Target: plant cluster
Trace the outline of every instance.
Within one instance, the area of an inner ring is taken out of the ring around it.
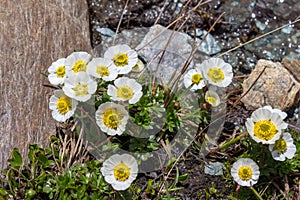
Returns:
[[[261,196],[252,186],[258,182],[260,175],[267,176],[278,175],[282,176],[290,173],[297,172],[297,167],[299,164],[300,160],[291,160],[295,155],[297,149],[291,134],[287,131],[288,124],[283,120],[287,117],[286,113],[278,109],[274,109],[270,106],[265,106],[258,109],[253,112],[250,118],[247,118],[246,127],[248,133],[251,138],[248,144],[246,144],[250,151],[244,153],[232,166],[231,170],[231,174],[235,181],[241,186],[246,186],[251,188],[258,199],[263,199]],[[278,163],[278,161],[282,162],[287,161],[284,163]],[[252,161],[256,159],[256,162]]]
[[[180,175],[179,169],[175,167],[177,160],[173,158],[169,145],[183,129],[186,135],[175,142],[188,146],[194,142],[200,131],[204,132],[203,124],[208,125],[210,120],[209,108],[218,109],[223,99],[220,93],[220,88],[224,88],[231,84],[233,77],[232,65],[219,58],[210,58],[192,66],[183,66],[182,74],[175,78],[172,86],[167,85],[148,68],[149,63],[143,62],[136,51],[124,43],[107,48],[102,57],[94,57],[86,52],[74,52],[65,58],[61,58],[52,63],[48,70],[47,77],[52,86],[56,88],[49,100],[49,107],[53,117],[59,124],[57,134],[52,136],[49,148],[42,148],[35,145],[29,145],[28,164],[24,164],[24,160],[17,149],[12,150],[12,157],[7,161],[11,164],[3,172],[3,184],[0,188],[0,200],[12,198],[17,199],[139,199],[139,194],[154,199],[157,193],[164,193],[161,198],[171,199],[170,192],[182,189],[178,184],[189,179],[187,174]],[[258,199],[262,199],[261,195],[254,189],[253,185],[260,185],[260,180],[264,182],[264,177],[272,175],[285,175],[293,172],[297,172],[300,160],[294,158],[299,152],[300,138],[287,129],[287,123],[283,121],[287,116],[286,112],[266,106],[254,111],[245,124],[248,135],[225,144],[223,149],[240,140],[247,150],[233,163],[230,171],[231,177],[238,185],[237,192],[243,186],[250,187]],[[141,167],[144,161],[150,160],[147,164],[151,163],[152,153],[160,149],[164,149],[168,152],[169,160],[168,164],[159,166],[174,173],[171,185],[168,181],[169,173],[146,180],[146,185],[140,187],[137,180],[141,171]],[[197,108],[185,100],[197,96]],[[214,186],[206,191],[207,195],[218,195]],[[59,126],[69,127],[64,129]]]
[[[43,148],[39,147],[35,144],[29,146],[28,159],[28,164],[23,164],[24,160],[18,150],[19,149],[13,149],[11,158],[8,161],[11,165],[2,172],[5,176],[5,178],[1,179],[6,186],[0,186],[0,199],[47,199],[108,199],[115,198],[115,194],[105,181],[100,171],[101,166],[101,162],[94,159],[90,161],[87,157],[83,160],[76,159],[76,162],[72,161],[74,159],[71,155],[73,151],[71,151],[73,143],[77,140],[74,135],[70,136],[65,135],[63,139],[54,135],[51,136],[50,147],[48,148]],[[75,151],[81,158],[85,157],[81,150]],[[65,146],[64,153],[60,147]]]
[[[181,98],[190,91],[196,92],[210,104],[217,107],[220,103],[220,99],[216,91],[216,87],[226,87],[232,82],[232,67],[219,58],[212,58],[189,70],[183,77],[183,85],[187,88],[179,95],[161,83],[149,80],[142,83],[142,78],[150,74],[144,64],[138,57],[138,53],[127,45],[123,44],[109,47],[102,57],[93,58],[88,52],[74,52],[65,58],[61,58],[51,64],[48,70],[48,78],[50,83],[57,88],[50,98],[49,107],[55,120],[63,124],[67,124],[74,120],[83,122],[82,118],[89,119],[91,124],[96,124],[98,129],[107,136],[110,144],[103,144],[100,148],[108,147],[118,149],[122,148],[134,153],[132,155],[125,153],[121,154],[115,153],[102,162],[102,166],[98,174],[91,176],[91,171],[83,168],[88,168],[88,164],[75,165],[57,174],[47,174],[47,170],[52,170],[59,158],[55,149],[41,149],[36,146],[30,152],[30,164],[32,169],[22,169],[22,160],[17,150],[13,150],[13,157],[11,163],[12,170],[6,170],[7,177],[14,176],[8,184],[10,189],[17,188],[17,176],[21,176],[19,180],[26,181],[28,185],[25,193],[19,190],[17,194],[25,194],[26,198],[30,198],[41,192],[48,194],[50,199],[61,198],[83,198],[86,194],[94,195],[93,184],[89,194],[87,186],[76,187],[76,181],[90,183],[92,178],[98,179],[97,186],[104,180],[111,185],[114,190],[126,190],[136,178],[139,171],[138,164],[145,158],[137,158],[135,152],[150,152],[157,149],[161,140],[167,143],[172,140],[177,131],[187,118],[182,110],[184,105],[180,103]],[[144,137],[137,137],[140,133],[138,129],[130,130],[130,122],[150,131],[156,127],[159,131],[155,134]],[[84,130],[93,142],[97,136],[92,133],[99,133],[84,127],[88,124],[81,124],[81,129],[77,127],[76,130]],[[83,110],[87,105],[95,108],[94,116],[90,116],[89,112]],[[201,122],[199,113],[193,111],[192,117],[196,119],[197,127]],[[205,93],[202,89],[210,84],[214,86]],[[35,161],[42,165],[37,169],[43,173],[37,171]],[[157,126],[161,120],[165,120],[161,127]],[[97,170],[100,162],[96,164],[92,170]],[[109,193],[110,189],[98,193]],[[67,191],[60,194],[59,190]],[[76,177],[83,172],[82,177]],[[31,156],[34,151],[36,156]],[[191,111],[191,105],[187,105]],[[74,190],[68,190],[74,186]]]

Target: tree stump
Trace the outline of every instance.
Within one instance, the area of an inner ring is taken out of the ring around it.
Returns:
[[[1,65],[0,72],[1,77],[0,82],[1,99],[0,104],[0,169],[5,168],[11,151],[14,147],[18,147],[23,156],[27,155],[28,144],[33,143],[37,143],[44,146],[48,144],[50,135],[55,134],[55,122],[52,118],[51,113],[48,107],[49,98],[53,90],[42,85],[49,84],[48,79],[40,73],[46,72],[51,63],[59,58],[68,56],[72,51],[91,51],[89,32],[88,9],[86,1],[78,0],[1,0],[0,13],[0,61]]]

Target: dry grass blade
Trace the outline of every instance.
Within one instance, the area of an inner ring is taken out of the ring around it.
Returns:
[[[154,23],[154,25],[157,24],[162,15],[162,14],[165,9],[168,2],[168,0],[165,0],[164,3],[163,7],[162,7],[160,12],[157,18]]]
[[[216,20],[213,25],[212,25],[208,31],[204,36],[196,48],[194,48],[186,62],[184,64],[182,68],[181,73],[176,79],[174,84],[172,85],[171,90],[172,91],[174,91],[178,84],[178,82],[180,78],[187,68],[192,59],[193,55],[195,54],[197,50],[206,38],[207,36],[213,29],[220,20],[225,13],[222,13]],[[164,177],[164,181],[160,188],[158,195],[162,192],[163,188],[164,185],[171,173],[171,172],[177,163],[184,153],[195,140],[198,136],[202,134],[213,122],[212,122],[207,126],[195,136],[193,140],[187,146],[176,159],[176,160],[168,172],[165,178]]]
[[[127,0],[124,7],[119,21],[117,27],[116,32],[113,39],[113,46],[115,43],[115,41],[120,28],[121,23],[123,19],[123,17],[126,11],[126,9],[130,0]]]
[[[135,50],[138,51],[142,49],[148,45],[156,39],[168,29],[185,17],[188,18],[189,18],[189,15],[185,16],[180,13],[178,17],[167,26],[166,25],[166,29],[157,34],[155,38],[154,38],[138,49]],[[190,14],[188,13],[193,12],[198,9],[198,7],[202,5],[210,2],[212,0],[207,0],[209,1],[206,1],[202,3],[202,1],[201,1],[192,9],[187,12],[187,14]],[[186,6],[183,7],[183,8],[184,9]],[[186,5],[188,2],[185,4]]]
[[[248,92],[252,89],[256,82],[257,82],[264,72],[266,68],[266,66],[264,66],[264,67],[257,77],[246,92],[242,95],[234,102],[232,107],[231,108],[230,112],[232,112],[233,108],[237,107],[236,106],[243,97],[248,94]]]
[[[175,91],[174,90],[178,85],[178,83],[181,77],[184,73],[188,67],[190,63],[191,62],[193,57],[197,50],[202,44],[205,40],[209,33],[213,30],[216,25],[221,19],[222,17],[225,13],[223,12],[216,20],[207,32],[203,37],[202,39],[197,46],[193,50],[189,56],[189,57],[184,64],[181,70],[181,72],[179,76],[178,76],[174,82],[174,84],[172,84],[171,91]]]
[[[256,40],[262,38],[287,26],[291,24],[287,24],[285,25],[280,27],[260,36],[249,41],[240,45],[221,54],[217,57],[220,57],[226,54],[239,48],[241,48],[240,47],[255,41]],[[170,175],[172,170],[179,160],[179,159],[187,149],[188,148],[185,148],[176,160],[169,171],[164,179],[164,183],[165,183]],[[222,15],[218,17],[218,18],[212,26],[208,32],[204,37],[200,43],[197,47],[199,47],[200,46],[202,41],[206,39],[205,38],[224,14],[224,12]],[[190,61],[188,59],[183,67],[181,75],[182,74],[183,74],[187,67]],[[251,86],[248,91],[252,88],[255,83],[261,76],[265,69],[265,67],[260,74],[258,76],[254,82]],[[240,100],[243,96],[238,99],[235,102],[232,108],[235,107]],[[214,122],[211,122],[208,126],[204,128],[201,132],[203,132]],[[159,195],[162,192],[164,184],[163,183],[159,191]],[[193,52],[191,54],[190,59],[192,59],[192,54],[193,56],[197,48],[195,48]],[[300,19],[298,19],[296,20],[290,23],[295,23],[299,21],[300,21]],[[173,84],[173,91],[175,87],[178,84]],[[198,134],[190,144],[196,139],[199,134]],[[180,77],[178,77],[176,81],[178,82],[178,81]],[[189,144],[188,146],[190,146]]]
[[[221,57],[228,53],[238,49],[239,48],[246,45],[251,43],[257,40],[265,37],[286,27],[291,25],[292,24],[296,23],[300,21],[299,17],[297,17],[297,19],[289,23],[279,27],[275,29],[264,34],[250,40],[235,47],[231,49],[230,49],[227,51],[218,55],[217,57]]]

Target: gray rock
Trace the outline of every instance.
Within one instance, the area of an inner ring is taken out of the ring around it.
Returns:
[[[278,108],[282,110],[286,110],[296,103],[299,99],[297,95],[300,89],[300,83],[295,79],[294,75],[289,72],[286,67],[280,63],[260,59],[255,68],[246,80],[242,83],[243,89],[243,93],[242,95],[246,94],[241,100],[245,105],[247,109],[252,110],[268,105],[272,106],[274,108]],[[285,65],[290,65],[290,62],[284,61]],[[262,74],[259,79],[255,81],[261,72]],[[300,68],[300,65],[297,67]]]
[[[111,37],[104,37],[102,43],[95,48],[96,54],[99,56],[103,56],[104,52],[108,47],[113,45],[113,41],[115,38],[115,44],[128,44],[131,48],[135,49],[142,58],[147,62],[147,66],[150,72],[154,72],[157,70],[156,76],[161,78],[167,83],[171,78],[174,73],[177,75],[181,74],[180,70],[189,57],[192,52],[193,48],[192,49],[193,40],[190,36],[184,33],[179,32],[175,32],[160,25],[155,25],[150,28],[135,28],[131,30],[125,30],[115,36]],[[191,65],[194,63],[199,63],[208,58],[198,49],[192,58]],[[162,58],[161,58],[163,50],[164,50],[168,41],[169,43],[166,49]],[[169,39],[172,34],[172,38],[169,42]]]
[[[95,47],[94,52],[99,56],[103,56],[104,53],[108,47],[113,46],[113,42],[115,39],[115,44],[126,44],[130,46],[131,48],[135,49],[137,45],[141,42],[147,33],[149,29],[150,28],[135,28],[131,30],[125,30],[118,34],[113,36],[114,37],[103,37],[102,43]]]
[[[189,58],[193,50],[192,45],[193,41],[191,37],[184,33],[178,32],[174,32],[160,25],[155,25],[149,29],[149,31],[143,40],[137,47],[138,53],[145,59],[148,64],[148,69],[157,73],[157,76],[161,77],[166,83],[170,80],[173,75],[179,75],[185,63]],[[206,58],[198,49],[194,56],[191,60],[191,66],[195,62],[202,62]]]
[[[199,48],[199,52],[200,51],[208,55],[213,55],[218,53],[222,50],[221,49],[214,37],[210,34],[208,34],[204,41],[202,43]],[[200,37],[201,39],[197,38],[197,40],[196,40],[198,43],[201,42],[202,39],[207,33],[207,31],[198,29],[196,29],[196,33],[197,37]]]

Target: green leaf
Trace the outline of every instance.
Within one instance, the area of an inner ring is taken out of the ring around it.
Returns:
[[[53,190],[51,186],[49,185],[45,185],[43,188],[43,192],[47,193],[47,194],[51,192]]]
[[[48,159],[45,155],[41,154],[38,156],[38,160],[45,168],[45,166],[48,162]]]
[[[35,197],[36,193],[36,191],[32,189],[28,189],[30,190],[26,190],[25,195],[26,193],[26,199],[31,199]]]
[[[187,180],[189,176],[188,174],[183,174],[185,175],[181,175],[178,177],[178,181],[182,182]]]
[[[12,151],[12,156],[9,160],[8,158],[8,161],[11,165],[13,168],[18,169],[19,169],[22,164],[22,157],[20,153],[19,152],[18,148],[14,148]]]

